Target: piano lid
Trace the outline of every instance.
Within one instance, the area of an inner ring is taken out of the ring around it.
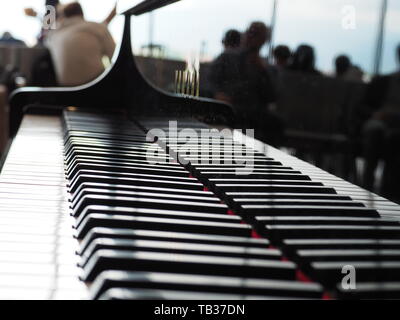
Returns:
[[[70,106],[98,110],[122,110],[131,115],[142,115],[180,117],[200,117],[203,121],[231,125],[235,122],[232,108],[228,105],[214,100],[173,93],[157,88],[141,75],[132,51],[131,16],[151,11],[177,1],[153,0],[147,0],[138,4],[123,13],[125,19],[122,40],[119,45],[117,58],[110,68],[95,80],[83,86],[63,88],[23,88],[12,93],[10,100],[10,133],[12,137],[16,134],[24,113],[33,109],[37,112],[50,113],[58,113],[64,108]],[[143,32],[145,30],[139,30],[135,33]]]

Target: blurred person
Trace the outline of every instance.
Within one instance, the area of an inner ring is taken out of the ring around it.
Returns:
[[[27,45],[23,42],[23,41],[13,37],[13,36],[9,31],[5,31],[7,32],[4,32],[0,39],[0,44],[8,45],[25,46]]]
[[[291,70],[307,74],[314,75],[322,75],[322,73],[315,68],[315,60],[316,60],[314,48],[311,45],[303,44],[298,47],[293,55],[292,60],[290,67]]]
[[[289,61],[291,56],[291,51],[289,47],[285,45],[279,45],[275,47],[273,51],[273,55],[275,63],[275,67],[276,66],[280,68],[285,68],[289,65]]]
[[[239,48],[241,44],[241,39],[242,35],[241,34],[238,30],[232,29],[227,31],[222,41],[222,43],[224,47],[224,51],[226,51],[235,50]]]
[[[362,130],[363,152],[366,163],[363,175],[363,184],[366,189],[373,190],[375,181],[375,171],[380,160],[385,160],[385,171],[382,183],[382,194],[389,197],[395,193],[398,201],[400,198],[400,172],[398,165],[400,157],[400,69],[392,74],[375,77],[368,86],[366,94],[363,103],[363,109],[359,116],[367,120],[364,125]],[[397,57],[400,64],[400,44],[397,49]]]
[[[225,33],[221,42],[223,47],[223,52],[216,58],[215,63],[210,65],[210,68],[205,69],[202,71],[206,74],[205,78],[209,79],[209,74],[214,71],[213,66],[219,61],[223,61],[227,53],[234,51],[239,49],[241,45],[242,33],[235,29],[230,29]],[[201,87],[201,96],[213,98],[214,94],[213,89],[213,84],[209,81],[205,81]]]
[[[276,92],[278,96],[284,90],[283,77],[284,72],[288,68],[291,56],[291,51],[289,47],[285,45],[279,45],[274,48],[272,53],[273,57],[274,64],[267,66],[270,73],[274,87]]]
[[[243,36],[240,50],[225,52],[218,57],[212,64],[210,75],[210,81],[213,87],[214,98],[233,105],[239,124],[242,128],[251,128],[255,129],[257,137],[273,145],[278,145],[282,134],[282,124],[273,113],[270,108],[271,104],[275,101],[276,95],[267,66],[266,60],[260,56],[260,50],[270,39],[271,33],[270,29],[263,22],[253,22],[246,31]]]
[[[87,83],[98,77],[105,69],[103,61],[104,57],[111,59],[115,49],[115,43],[105,24],[86,21],[82,7],[78,2],[73,2],[64,6],[62,11],[63,17],[61,25],[55,30],[50,31],[45,45],[49,48],[53,60],[58,83],[62,86],[75,86]]]
[[[346,74],[351,67],[351,61],[349,57],[345,55],[341,55],[335,58],[335,76],[339,78]]]
[[[339,55],[341,56],[336,57],[334,62],[335,66],[335,77],[342,80],[356,82],[362,82],[363,80],[363,74],[362,70],[358,67],[352,64],[351,60],[348,56],[344,55]]]
[[[58,0],[45,0],[45,12],[48,13],[47,6],[53,6],[56,10],[56,25],[57,27],[62,24],[63,16],[64,5]],[[41,16],[32,8],[29,7],[24,9],[25,15],[29,17],[39,18],[42,25],[43,24],[45,16]],[[117,12],[117,1],[112,10],[106,18],[102,23],[108,26],[116,16]],[[43,45],[47,36],[49,30],[42,27],[41,31],[38,37],[38,46]]]

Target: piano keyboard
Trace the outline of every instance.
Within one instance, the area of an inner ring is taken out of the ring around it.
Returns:
[[[209,154],[218,150],[215,145],[192,143],[188,149],[198,151],[198,158],[182,152],[185,141],[168,136],[148,141],[147,131],[156,128],[168,132],[168,121],[160,118],[139,118],[132,122],[117,114],[103,114],[65,111],[63,117],[26,115],[0,176],[1,218],[0,252],[0,298],[75,299],[305,299],[340,298],[400,298],[400,207],[297,159],[236,132],[228,148],[233,158],[214,164]],[[356,268],[357,290],[342,289],[342,267],[352,265]],[[236,175],[236,169],[245,167],[234,162],[239,159],[248,160],[244,154],[254,158],[254,170],[249,175]],[[178,129],[190,128],[197,132],[207,128],[203,123],[187,119],[178,119]],[[177,154],[186,164],[177,163]],[[156,156],[149,159],[150,152]]]

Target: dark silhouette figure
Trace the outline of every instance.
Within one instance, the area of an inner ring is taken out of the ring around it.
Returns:
[[[291,51],[289,47],[285,45],[279,45],[273,49],[274,64],[268,66],[268,70],[269,70],[275,90],[278,96],[281,94],[284,89],[284,81],[283,76],[289,65],[291,56]]]
[[[0,39],[0,44],[3,44],[9,46],[9,45],[16,46],[26,46],[26,44],[21,40],[14,38],[10,32],[6,31],[6,33],[5,31]]]
[[[350,58],[348,56],[344,55],[339,55],[335,60],[335,77],[346,81],[362,82],[363,74],[362,70],[358,67],[353,65]]]
[[[291,56],[291,51],[289,47],[285,45],[278,45],[273,51],[273,56],[275,61],[275,65],[279,67],[285,68],[286,67],[289,65],[289,61]]]
[[[349,57],[344,55],[339,55],[335,60],[336,77],[340,77],[346,74],[351,67],[352,66],[351,61]]]
[[[291,70],[309,74],[314,75],[322,75],[320,71],[315,68],[315,52],[312,46],[303,44],[298,47],[294,54],[292,58],[292,62],[290,68]]]
[[[225,51],[234,50],[239,48],[241,44],[241,38],[242,36],[240,32],[236,30],[232,29],[228,31],[227,31],[222,41]]]
[[[230,51],[226,51],[219,56],[212,64],[210,74],[210,81],[212,85],[214,98],[232,104],[236,112],[239,126],[250,129],[254,128],[256,132],[256,137],[276,146],[282,135],[283,127],[281,121],[269,110],[269,105],[275,101],[276,95],[267,66],[266,60],[260,56],[260,51],[266,42],[270,40],[270,30],[263,22],[254,22],[249,27],[244,34],[242,40],[242,46],[240,50]]]
[[[364,155],[366,162],[363,178],[364,187],[373,191],[374,183],[374,176],[378,163],[381,159],[385,161],[385,169],[381,189],[381,194],[395,200],[400,201],[400,191],[398,187],[400,184],[400,170],[398,166],[400,159],[400,70],[396,72],[388,75],[375,77],[368,86],[364,102],[364,108],[363,112],[360,116],[368,119],[365,124],[362,131]],[[400,63],[400,45],[397,50],[398,58]]]

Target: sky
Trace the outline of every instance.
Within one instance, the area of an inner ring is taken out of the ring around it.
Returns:
[[[382,0],[279,0],[274,38],[274,44],[287,44],[294,50],[299,44],[306,43],[313,45],[317,52],[317,67],[326,72],[330,72],[333,68],[332,61],[339,54],[345,53],[351,56],[353,62],[368,72],[372,72],[378,28],[379,10]],[[232,28],[244,31],[251,21],[260,20],[270,25],[272,12],[272,0],[184,0],[158,11],[153,15],[154,27],[154,42],[165,46],[167,54],[171,57],[185,59],[198,55],[202,50],[205,59],[211,59],[221,52],[221,40],[225,31]],[[0,6],[0,33],[7,30],[12,32],[14,36],[26,41],[29,45],[33,45],[40,28],[38,19],[24,17],[23,8],[32,7],[42,13],[44,0],[19,0],[10,2],[2,0]],[[382,66],[382,72],[387,73],[396,69],[394,50],[400,42],[400,0],[389,0]],[[81,0],[88,20],[102,21],[114,5],[115,0]],[[140,47],[149,42],[149,15],[147,14],[133,19],[133,37],[134,48],[137,53]],[[355,21],[354,29],[343,28],[343,21],[346,17],[343,11],[346,6],[354,7]],[[122,31],[122,17],[112,22],[110,30],[118,42]],[[139,0],[120,0],[122,6],[127,7]],[[264,47],[263,54],[268,51]]]

